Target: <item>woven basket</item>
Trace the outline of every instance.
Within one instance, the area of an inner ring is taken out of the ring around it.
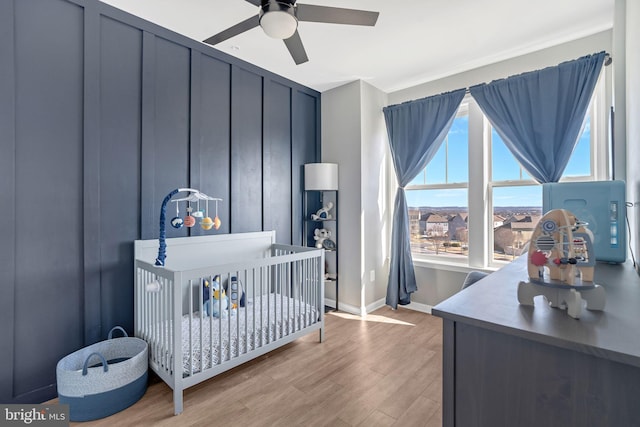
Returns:
[[[109,332],[107,340],[88,346],[66,356],[58,362],[56,370],[59,404],[69,404],[70,421],[86,421],[106,417],[127,408],[139,400],[144,394],[147,388],[148,366],[148,345],[144,340],[128,336],[122,327],[116,326]],[[124,332],[124,337],[112,338],[115,329]]]

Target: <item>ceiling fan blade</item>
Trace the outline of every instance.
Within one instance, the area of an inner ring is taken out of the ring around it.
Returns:
[[[296,5],[296,15],[299,21],[317,22],[355,25],[374,26],[376,23],[380,12],[365,11],[361,10],[301,4]]]
[[[256,6],[260,7],[261,5],[261,0],[244,0]]]
[[[202,42],[212,45],[219,43],[242,33],[255,27],[259,26],[259,19],[257,15],[249,18],[207,39]]]
[[[296,32],[290,38],[283,40],[292,57],[297,65],[307,62],[308,58],[297,29]]]

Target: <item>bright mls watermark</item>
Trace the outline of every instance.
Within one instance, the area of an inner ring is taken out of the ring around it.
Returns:
[[[0,404],[0,427],[21,426],[47,426],[45,427],[69,426],[69,405],[47,404],[23,404]]]

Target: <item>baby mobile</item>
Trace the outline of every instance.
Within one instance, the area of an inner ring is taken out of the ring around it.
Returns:
[[[196,223],[196,218],[201,218],[200,225],[204,230],[219,229],[222,223],[218,216],[218,203],[223,199],[211,197],[195,189],[189,188],[178,188],[169,193],[164,199],[161,206],[160,217],[159,251],[155,263],[156,266],[164,266],[166,257],[166,232],[165,228],[166,212],[166,208],[169,201],[176,202],[176,215],[170,221],[171,226],[177,229],[184,227],[193,227]],[[186,210],[187,214],[184,218],[180,217],[179,206],[179,202],[187,202]],[[209,201],[215,202],[215,216],[213,220],[209,215]],[[181,192],[188,192],[188,196],[172,200],[172,197]],[[204,201],[205,209],[201,210],[200,205],[200,201]],[[196,203],[196,210],[193,212],[192,203]]]
[[[222,199],[210,197],[201,193],[197,194],[193,193],[188,196],[183,198],[172,200],[170,201],[176,203],[176,216],[171,219],[171,224],[174,228],[178,229],[184,226],[189,228],[195,226],[196,222],[196,218],[202,218],[199,225],[205,230],[209,230],[213,227],[217,231],[221,225],[221,221],[218,216],[218,202],[223,200]],[[184,219],[180,217],[179,208],[179,203],[185,201],[188,203],[186,210],[187,214]],[[215,216],[213,221],[209,215],[209,208],[208,203],[210,200],[215,202]],[[200,210],[200,200],[204,200],[205,204],[205,210]],[[194,212],[191,204],[192,202],[197,202],[197,207]]]

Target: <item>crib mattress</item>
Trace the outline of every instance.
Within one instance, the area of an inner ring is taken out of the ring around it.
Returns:
[[[220,318],[208,316],[200,311],[182,316],[182,358],[183,376],[188,376],[217,365],[284,337],[318,321],[318,311],[315,307],[278,293],[272,293],[253,299],[248,299],[246,307],[241,307]],[[173,321],[166,321],[156,329],[155,337],[164,335],[163,343],[169,342],[169,335],[173,334]],[[154,346],[162,354],[171,367],[172,359],[168,350],[151,342],[151,350],[153,358]]]

